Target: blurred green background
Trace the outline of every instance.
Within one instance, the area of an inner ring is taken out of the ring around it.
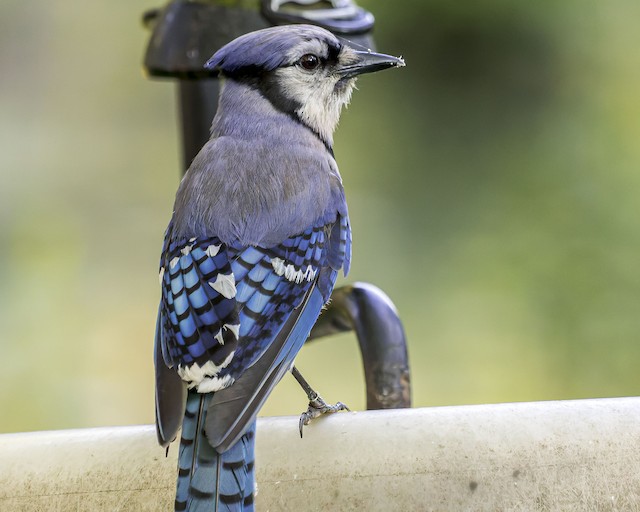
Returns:
[[[407,68],[364,77],[336,136],[336,153],[347,189],[354,234],[354,253],[351,280],[369,281],[383,288],[397,304],[409,336],[414,406],[632,395],[640,393],[640,329],[640,4],[635,0],[539,2],[478,0],[360,1],[377,15],[378,49],[406,57]],[[159,5],[153,2],[3,1],[0,5],[0,348],[0,428],[1,432],[153,422],[152,342],[158,297],[157,268],[163,232],[171,212],[180,164],[173,84],[146,80],[140,67],[148,35],[139,22],[143,10]],[[354,337],[345,335],[306,346],[297,365],[326,398],[362,410],[365,402],[361,365]],[[290,377],[285,377],[262,414],[299,414],[306,406],[305,397]]]

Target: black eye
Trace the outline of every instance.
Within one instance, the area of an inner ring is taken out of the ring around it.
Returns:
[[[309,70],[314,70],[319,66],[320,62],[319,58],[313,54],[305,54],[300,58],[299,63],[304,69]]]

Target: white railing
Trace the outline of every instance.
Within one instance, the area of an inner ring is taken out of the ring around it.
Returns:
[[[546,402],[341,413],[317,420],[306,428],[304,439],[299,439],[296,417],[262,418],[258,424],[257,449],[258,511],[428,510],[447,511],[505,510],[610,511],[640,510],[640,397],[556,402]],[[156,443],[154,427],[142,426],[0,435],[0,511],[172,511],[177,447],[173,444],[168,457]]]

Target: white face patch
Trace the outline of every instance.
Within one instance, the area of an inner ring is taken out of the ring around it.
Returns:
[[[209,282],[209,285],[215,290],[226,298],[230,299],[236,296],[235,278],[233,273],[227,275],[223,274],[218,274],[215,282]]]
[[[284,276],[287,280],[300,284],[303,280],[311,281],[315,278],[317,271],[309,264],[305,269],[301,268],[297,268],[292,264],[285,264],[284,260],[277,258],[273,258],[271,261],[273,268],[277,275]]]
[[[301,121],[315,131],[329,145],[333,144],[332,136],[338,124],[342,108],[349,104],[355,85],[355,79],[349,79],[339,84],[341,77],[330,69],[320,67],[312,71],[308,71],[296,65],[279,68],[275,72],[282,87],[282,91],[285,96],[300,105],[296,112]],[[356,57],[352,50],[344,46],[339,55],[339,65],[343,66],[353,62]],[[327,49],[309,48],[305,53],[311,53],[324,58],[327,54]]]

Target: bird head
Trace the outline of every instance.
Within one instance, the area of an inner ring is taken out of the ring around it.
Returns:
[[[219,71],[222,76],[247,84],[257,89],[278,109],[294,117],[312,130],[328,144],[332,145],[332,135],[338,123],[342,108],[349,103],[356,79],[359,75],[393,67],[405,66],[403,59],[368,51],[358,51],[343,43],[336,36],[322,28],[308,25],[288,25],[260,30],[246,34],[234,40],[215,53],[204,66],[208,69]]]

